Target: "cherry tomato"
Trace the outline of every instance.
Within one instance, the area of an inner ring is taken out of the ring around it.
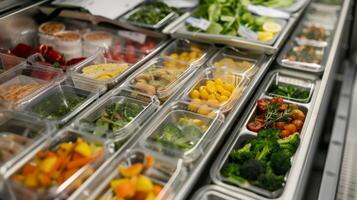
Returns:
[[[293,124],[289,124],[284,126],[284,130],[288,130],[291,134],[295,133],[297,130],[296,126]]]
[[[269,103],[268,100],[264,99],[259,99],[257,102],[257,106],[259,110],[264,112],[265,110],[266,112]]]
[[[273,97],[271,101],[273,103],[279,104],[279,105],[284,103],[284,99],[281,97]]]
[[[284,122],[277,122],[276,125],[276,127],[282,130],[283,130],[286,123]]]
[[[288,105],[284,103],[279,106],[279,111],[283,112],[284,111],[288,108]]]
[[[264,124],[265,120],[265,115],[260,115],[256,116],[254,120],[257,121],[258,121]]]
[[[293,120],[292,122],[296,127],[298,130],[302,130],[301,129],[303,125],[303,121],[301,120]]]
[[[287,130],[282,130],[280,134],[280,137],[283,138],[288,137],[291,133]]]
[[[250,131],[257,132],[264,128],[264,124],[258,121],[253,121],[249,123],[248,123],[247,127]]]
[[[298,109],[293,109],[291,114],[293,119],[296,119],[304,121],[305,119],[305,115],[302,111]]]

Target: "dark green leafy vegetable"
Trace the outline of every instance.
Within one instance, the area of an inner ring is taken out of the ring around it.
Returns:
[[[288,99],[295,99],[304,100],[308,98],[310,93],[310,91],[305,89],[301,89],[297,87],[290,85],[286,86],[275,84],[274,84],[268,89],[268,93],[278,96],[282,96]]]
[[[39,114],[42,117],[44,117],[48,119],[58,119],[75,110],[77,106],[83,102],[86,98],[86,96],[81,96],[76,94],[70,93],[65,93],[61,94],[57,93],[56,94],[49,96],[38,103],[31,108],[30,108],[32,112]]]
[[[168,122],[164,124],[155,132],[150,136],[150,139],[163,145],[170,147],[177,148],[184,151],[188,150],[194,146],[200,139],[207,128],[203,121],[197,119],[193,119],[185,117],[181,117],[178,122]]]
[[[250,184],[258,186],[270,191],[274,191],[282,187],[284,182],[284,176],[291,167],[291,157],[295,152],[300,142],[299,135],[295,134],[279,140],[280,129],[264,129],[258,133],[258,136],[245,144],[239,149],[235,149],[230,153],[228,161],[223,168],[221,172],[228,182],[229,181],[238,182],[242,184]]]
[[[177,12],[176,8],[168,7],[165,3],[161,2],[156,2],[154,3],[148,4],[143,6],[136,12],[129,16],[128,20],[134,22],[136,22],[151,25],[155,25],[168,15],[173,12]]]
[[[100,117],[95,121],[96,127],[95,131],[94,132],[95,135],[102,135],[106,133],[108,131],[113,131],[113,132],[122,128],[130,122],[143,110],[143,106],[140,105],[135,103],[125,102],[117,102],[107,106],[103,112],[102,112]]]
[[[298,45],[300,46],[296,46],[290,50],[287,54],[286,59],[290,60],[288,61],[298,62],[311,63],[316,64],[320,64],[322,60],[322,49],[317,47],[310,46],[304,45]]]

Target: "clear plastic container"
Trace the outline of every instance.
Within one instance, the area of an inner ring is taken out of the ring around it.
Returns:
[[[139,129],[150,116],[152,114],[158,109],[159,103],[156,97],[151,97],[141,93],[120,88],[114,91],[113,91],[111,95],[108,95],[99,100],[94,106],[87,109],[77,116],[73,124],[73,126],[83,132],[99,136],[100,137],[107,138],[115,143],[115,147],[119,148],[122,144],[127,139]],[[116,119],[120,118],[124,120],[119,120],[112,123],[105,123],[97,122],[105,112],[112,112],[114,113],[110,116],[104,118],[113,121],[113,117],[118,113],[122,113]],[[138,110],[133,116],[128,117],[122,116],[131,110],[121,110],[120,108],[125,106],[126,109],[129,106]],[[117,113],[113,110],[108,110],[110,106],[114,106],[115,105],[121,105],[119,106],[115,106]],[[114,123],[118,123],[120,127],[115,127]],[[123,122],[125,124],[119,124]]]
[[[25,103],[21,108],[23,110],[28,113],[32,114],[41,118],[44,118],[59,126],[63,125],[91,103],[98,98],[100,91],[98,88],[92,87],[91,86],[92,90],[88,90],[83,88],[78,87],[74,84],[67,81],[64,81],[53,86],[30,101]]]
[[[142,139],[140,143],[147,148],[171,157],[182,158],[186,164],[194,161],[200,157],[203,154],[207,144],[216,137],[214,135],[224,121],[224,117],[219,110],[213,110],[209,116],[200,115],[196,113],[188,111],[189,107],[189,104],[182,102],[174,102],[164,109],[152,122],[150,128],[145,132],[147,133]]]
[[[47,122],[38,118],[20,113],[12,111],[0,111],[0,154],[2,155],[0,161],[0,170],[1,174],[6,174],[19,161],[26,156],[33,154],[33,150],[40,144],[44,142],[50,135],[53,131],[53,127]]]
[[[0,74],[12,68],[25,61],[25,59],[14,56],[8,54],[2,53],[0,53]]]
[[[105,160],[108,155],[105,149],[105,145],[104,141],[98,138],[68,129],[63,129],[37,152],[35,156],[26,161],[28,165],[36,160],[44,165],[36,166],[40,169],[35,169],[35,171],[27,171],[28,173],[24,174],[26,165],[25,165],[10,177],[10,183],[13,191],[17,199],[46,199],[53,198],[66,199],[74,191],[80,187],[99,167]],[[85,157],[83,151],[79,151],[79,144],[77,139],[80,139],[90,147],[90,154]],[[24,176],[25,180],[29,177],[34,178],[39,180],[39,182],[35,182],[32,188],[24,184],[30,184],[29,182],[21,183],[21,176]],[[50,170],[49,174],[50,184],[46,186],[41,180],[41,174]],[[59,166],[45,169],[46,165],[51,166],[48,158],[56,158],[59,162]],[[70,149],[64,149],[68,146],[63,143],[77,145]],[[83,155],[80,157],[77,155],[76,159],[69,154],[77,154]],[[87,161],[79,164],[80,159]],[[68,154],[62,154],[61,152],[68,151]],[[69,157],[68,164],[64,164],[67,160]],[[77,165],[73,164],[78,161]],[[69,172],[73,167],[73,171]],[[59,173],[57,178],[56,173]],[[60,167],[67,167],[65,169]],[[51,169],[57,169],[54,171]]]
[[[28,100],[45,90],[62,77],[62,72],[55,69],[37,65],[32,66],[25,63],[23,63],[5,72],[0,75],[0,85],[1,97],[0,104],[5,107],[9,108],[13,108],[17,106],[23,102]]]
[[[183,80],[185,80],[189,74],[193,72],[195,69],[187,63],[182,62],[182,64],[179,68],[167,66],[166,62],[170,59],[168,58],[154,58],[145,64],[136,74],[132,76],[128,83],[128,85],[131,89],[140,91],[149,95],[155,95],[161,100],[159,101],[164,101],[176,91],[182,84]]]
[[[172,58],[172,64],[175,65],[176,63],[174,60],[179,60],[183,62],[190,63],[190,64],[195,66],[199,66],[205,62],[208,58],[209,54],[213,52],[215,46],[211,45],[194,42],[187,40],[185,40],[179,39],[174,41],[170,44],[162,51],[161,56],[163,57],[167,57]],[[179,65],[182,63],[177,63]]]
[[[226,47],[216,53],[210,60],[208,64],[212,67],[220,69],[225,70],[233,71],[237,73],[247,75],[245,76],[250,77],[254,76],[257,71],[258,71],[259,67],[258,63],[265,57],[260,54],[259,54],[252,52],[239,50],[235,48],[230,47]]]
[[[175,199],[175,194],[177,193],[187,177],[187,173],[186,169],[183,165],[182,160],[178,160],[167,157],[163,157],[153,152],[148,152],[147,150],[137,149],[132,149],[123,154],[118,158],[113,160],[95,174],[96,176],[91,177],[85,185],[75,194],[70,199],[81,199],[92,200],[105,198],[106,199],[115,199],[115,195],[111,188],[110,183],[113,179],[118,179],[123,178],[118,172],[118,166],[127,167],[140,164],[147,165],[147,157],[149,156],[153,158],[153,165],[140,174],[149,178],[154,184],[163,187],[155,199],[159,200],[168,200]]]
[[[133,70],[130,68],[136,68],[134,65],[137,63],[130,63],[123,61],[117,61],[106,58],[101,49],[94,55],[89,58],[82,64],[74,68],[72,74],[83,79],[84,80],[89,81],[95,83],[99,85],[104,85],[109,88],[114,87],[118,83],[129,75]],[[144,55],[139,53],[140,55],[138,59],[143,59]]]
[[[236,101],[238,101],[244,92],[246,87],[249,82],[249,78],[241,74],[236,73],[233,71],[223,69],[215,68],[207,68],[198,75],[195,82],[193,87],[188,90],[184,93],[183,99],[193,105],[196,105],[197,109],[190,109],[201,114],[206,114],[199,109],[203,106],[207,106],[219,109],[224,113],[228,113],[234,105]]]
[[[298,78],[291,75],[276,73],[272,76],[271,75],[270,81],[267,86],[266,89],[266,94],[270,96],[279,96],[284,98],[288,100],[305,103],[309,102],[314,91],[315,84],[312,80]],[[285,87],[280,89],[282,90],[290,90],[288,91],[295,90],[295,94],[305,96],[305,98],[299,98],[282,94],[279,94],[275,91],[281,87]]]

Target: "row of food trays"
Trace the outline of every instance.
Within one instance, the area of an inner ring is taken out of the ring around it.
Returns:
[[[242,98],[253,91],[248,91],[267,58],[264,54],[228,47],[219,50],[216,46],[184,40],[165,41],[159,38],[146,37],[143,42],[134,42],[113,32],[84,24],[80,29],[72,26],[82,23],[59,19],[41,24],[38,29],[30,31],[20,37],[18,33],[9,36],[2,57],[4,72],[0,75],[1,85],[1,107],[8,109],[1,111],[2,125],[0,170],[6,183],[10,186],[13,195],[19,199],[34,198],[109,199],[115,198],[130,199],[173,199],[188,179],[199,159],[210,146],[210,141],[217,139],[215,135],[225,123],[234,123],[226,120],[231,115],[237,115],[232,110]],[[267,198],[275,198],[281,196],[295,152],[299,155],[298,147],[300,140],[304,143],[304,123],[309,120],[309,114],[319,82],[317,77],[290,71],[279,70],[270,73],[248,110],[241,128],[236,134],[237,138],[226,152],[222,152],[212,169],[214,183],[238,192],[242,188]],[[28,24],[34,25],[30,18],[20,18],[21,23],[26,30]],[[13,30],[10,24],[5,24],[5,29]],[[251,174],[250,167],[258,170]],[[274,147],[274,152],[266,150]]]

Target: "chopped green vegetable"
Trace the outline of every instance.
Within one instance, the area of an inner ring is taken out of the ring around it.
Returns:
[[[251,4],[258,5],[260,5],[273,8],[285,8],[290,6],[296,1],[294,0],[249,0]]]
[[[150,136],[150,139],[163,145],[179,149],[184,151],[188,150],[194,146],[200,139],[207,128],[201,120],[193,119],[185,117],[181,117],[178,122],[168,122],[164,124],[156,131]]]
[[[258,133],[258,136],[244,144],[241,148],[233,150],[230,154],[227,162],[221,172],[223,176],[227,178],[226,180],[229,181],[238,182],[242,184],[251,184],[265,189],[270,191],[274,191],[282,187],[284,182],[284,176],[291,167],[291,157],[295,152],[300,142],[299,135],[296,133],[288,137],[279,140],[280,129],[264,129]]]
[[[72,93],[65,93],[65,92],[60,94],[58,93],[49,96],[38,103],[31,108],[29,109],[33,112],[38,114],[42,117],[44,117],[51,120],[60,118],[75,110],[77,106],[83,102],[86,98],[86,96],[82,96]]]
[[[126,102],[117,102],[107,106],[98,119],[95,121],[96,127],[94,134],[100,136],[104,134],[108,131],[113,131],[113,132],[122,128],[128,124],[130,122],[143,110],[143,106],[136,103]]]
[[[165,3],[161,2],[157,2],[149,4],[143,6],[136,12],[129,16],[128,20],[134,22],[142,23],[145,24],[150,25],[154,25],[161,21],[163,19],[168,15],[173,12],[177,12],[176,8],[168,7]]]
[[[277,84],[273,84],[268,90],[268,94],[269,93],[276,96],[282,96],[288,99],[294,99],[305,100],[309,97],[310,91],[305,89],[301,89],[297,87],[291,85],[285,86]]]

